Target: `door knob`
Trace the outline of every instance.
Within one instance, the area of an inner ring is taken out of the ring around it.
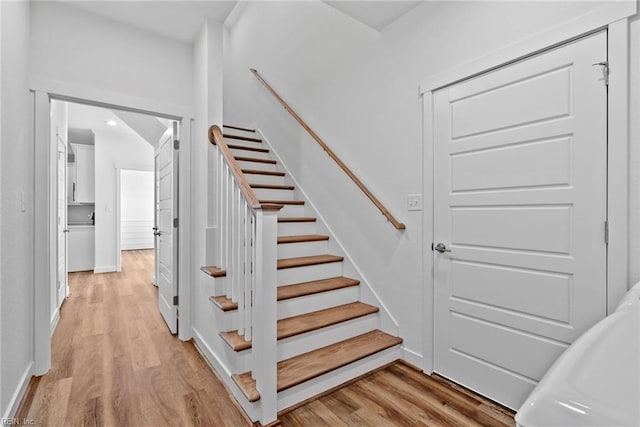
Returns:
[[[68,230],[70,229],[66,228],[62,230],[64,233],[68,233],[70,231]]]
[[[442,243],[439,243],[435,245],[434,250],[435,250],[441,253],[447,252],[451,252],[451,250],[449,249],[447,249],[446,245]]]
[[[158,227],[156,226],[155,225],[152,229],[155,231],[158,231]]]
[[[157,232],[152,233],[156,236],[160,236],[161,234],[161,233],[156,231]]]

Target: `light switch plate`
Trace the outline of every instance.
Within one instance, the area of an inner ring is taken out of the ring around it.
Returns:
[[[410,211],[421,211],[423,207],[422,204],[422,195],[420,194],[409,194],[407,200],[407,209]]]

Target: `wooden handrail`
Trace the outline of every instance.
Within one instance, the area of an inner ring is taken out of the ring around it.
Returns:
[[[350,178],[381,212],[394,226],[397,229],[402,230],[406,229],[405,224],[398,221],[384,206],[367,188],[347,166],[306,123],[275,91],[262,77],[257,70],[252,68],[250,70],[255,76],[269,91],[293,117],[310,135]]]
[[[282,204],[260,203],[250,185],[247,181],[231,151],[224,140],[222,132],[219,126],[213,124],[209,129],[209,141],[213,144],[218,146],[237,183],[249,206],[255,210],[279,210],[283,208]]]

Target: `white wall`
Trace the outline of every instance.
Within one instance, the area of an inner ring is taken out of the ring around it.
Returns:
[[[154,171],[154,152],[152,146],[139,136],[130,134],[124,134],[113,132],[95,132],[95,195],[95,272],[101,272],[116,271],[116,238],[118,231],[116,227],[116,168]]]
[[[144,171],[121,169],[120,174],[121,244],[121,250],[142,249],[154,248],[154,238],[152,230],[154,223],[154,171]]]
[[[30,114],[32,104],[28,88],[29,2],[2,2],[0,27],[1,53],[1,128],[0,149],[2,153],[0,168],[1,218],[0,259],[2,307],[0,322],[1,351],[0,356],[0,416],[5,417],[11,415],[21,397],[20,392],[30,377],[33,355],[33,282],[34,278],[33,239],[33,151],[34,147]],[[21,193],[24,193],[25,211],[21,209]]]
[[[422,193],[423,172],[422,113],[419,83],[426,77],[468,62],[549,28],[563,24],[599,6],[591,2],[427,2],[379,32],[369,28],[321,2],[250,2],[230,32],[225,52],[224,120],[242,125],[258,124],[363,272],[400,324],[400,332],[408,349],[423,354],[422,329],[432,327],[422,319],[423,283],[431,276],[422,272],[423,248],[422,212],[407,212],[407,194]],[[247,70],[255,67],[330,146],[407,228],[404,232],[397,232],[260,85]],[[424,209],[432,209],[431,200],[424,200]]]
[[[192,101],[192,53],[190,45],[152,34],[78,9],[59,2],[33,2],[31,23],[32,33],[31,53],[32,67],[31,83],[34,88],[77,97],[167,113],[191,111]]]
[[[221,362],[227,366],[228,356],[225,352],[224,345],[217,335],[222,319],[211,307],[209,297],[215,294],[213,290],[213,279],[199,271],[200,267],[214,262],[212,250],[216,226],[211,197],[215,197],[215,165],[210,161],[214,158],[215,148],[209,143],[207,135],[208,127],[213,124],[222,125],[222,75],[223,25],[209,20],[202,28],[194,44],[194,88],[196,109],[192,151],[192,221],[191,225],[193,286],[191,298],[193,331],[205,342],[205,350],[211,350]],[[196,177],[208,177],[205,179],[196,179]],[[230,377],[223,376],[227,381]]]

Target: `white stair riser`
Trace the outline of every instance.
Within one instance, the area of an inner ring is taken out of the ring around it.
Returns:
[[[287,258],[303,256],[320,255],[327,253],[328,245],[328,241],[324,240],[322,241],[295,243],[278,244],[277,248],[278,258]]]
[[[259,200],[265,199],[270,200],[294,200],[294,190],[273,189],[269,189],[253,188],[254,193]]]
[[[239,315],[237,310],[226,311],[226,312],[222,310],[213,303],[211,301],[211,309],[214,313],[218,332],[222,331],[233,330],[237,329]]]
[[[319,377],[278,393],[278,411],[285,409],[344,383],[397,360],[401,358],[400,346],[398,345],[372,355],[338,369],[332,371]]]
[[[276,171],[277,169],[276,165],[274,164],[246,161],[236,161],[241,169],[248,169],[266,171]],[[242,157],[254,157],[252,156],[242,155]]]
[[[376,314],[372,314],[340,323],[313,331],[284,339],[278,341],[278,361],[286,359],[311,351],[369,332],[376,329],[378,322]]]
[[[243,156],[257,158],[265,159],[269,159],[269,153],[262,152],[256,151],[231,148],[231,151],[234,156]],[[236,145],[241,145],[239,144],[233,144]]]
[[[292,223],[286,222],[288,223],[278,223],[277,228],[278,236],[291,235],[314,234],[317,228],[316,222],[300,222]]]
[[[278,302],[277,311],[277,315],[278,319],[286,318],[333,307],[357,301],[359,300],[359,286],[352,286],[345,288],[284,300]]]
[[[322,264],[309,266],[283,269],[278,270],[277,275],[277,284],[282,285],[298,283],[340,276],[342,275],[342,262],[334,262],[332,263]]]
[[[278,185],[282,185],[286,183],[285,181],[285,177],[283,176],[264,175],[258,174],[243,174],[249,183],[262,184]]]
[[[291,217],[301,217],[306,216],[306,212],[305,205],[284,205],[282,209],[278,212],[280,216]],[[272,200],[270,199],[259,199],[262,200]]]
[[[354,319],[306,333],[283,339],[278,340],[278,353],[277,360],[279,361],[293,357],[344,340],[369,332],[378,328],[377,312],[369,315]],[[234,372],[244,372],[252,370],[251,361],[252,348],[237,352],[224,342],[224,350],[229,360],[233,360]]]

